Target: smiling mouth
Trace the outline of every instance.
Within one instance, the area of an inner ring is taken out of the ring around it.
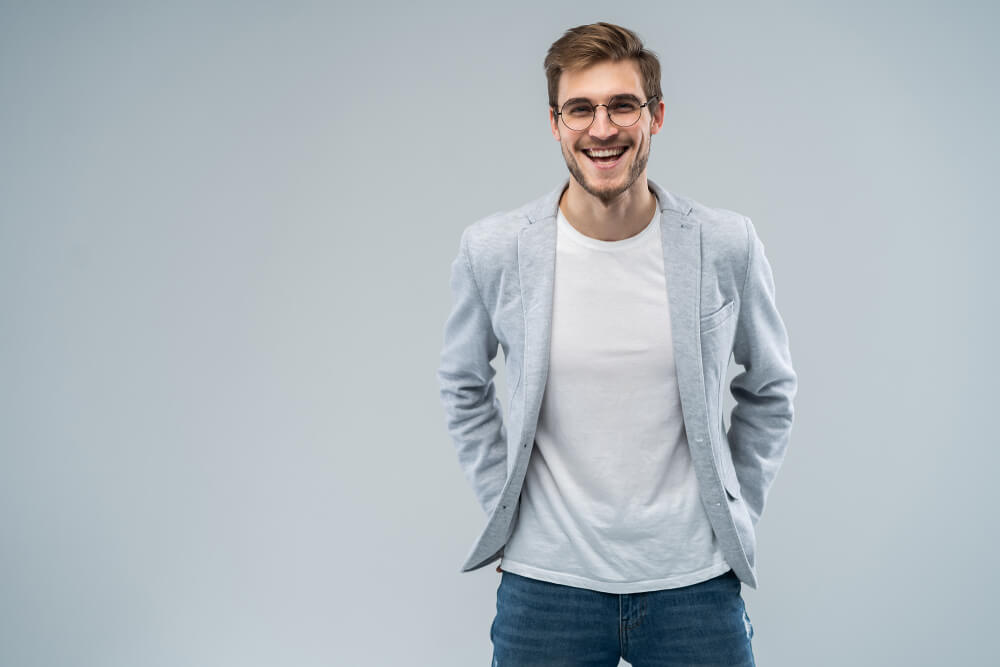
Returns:
[[[628,150],[629,146],[618,146],[616,147],[610,147],[606,149],[582,149],[582,151],[591,161],[599,164],[610,165],[618,161]],[[592,151],[597,154],[591,154]]]
[[[597,169],[606,170],[614,169],[622,160],[624,156],[628,153],[630,146],[617,146],[604,149],[582,149],[582,151]],[[592,155],[590,151],[594,151],[597,155]]]

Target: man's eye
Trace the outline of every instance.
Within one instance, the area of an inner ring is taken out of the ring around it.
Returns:
[[[581,113],[592,113],[592,108],[588,106],[575,106],[569,111],[574,114]]]

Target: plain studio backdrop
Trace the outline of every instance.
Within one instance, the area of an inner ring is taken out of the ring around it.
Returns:
[[[2,3],[0,24],[0,664],[21,667],[420,665],[465,667],[489,664],[498,575],[493,566],[460,575],[459,568],[485,519],[459,467],[445,424],[435,375],[450,301],[448,271],[464,226],[552,190],[568,173],[548,126],[543,59],[548,46],[571,26],[603,20],[633,28],[663,62],[664,130],[653,138],[648,175],[670,191],[750,216],[766,246],[800,384],[790,447],[758,528],[759,590],[744,589],[760,666],[984,665],[995,657],[998,439],[995,425],[998,225],[994,197],[998,170],[997,10],[984,3],[586,2],[482,6],[360,3]],[[499,396],[506,397],[502,352],[495,360]]]

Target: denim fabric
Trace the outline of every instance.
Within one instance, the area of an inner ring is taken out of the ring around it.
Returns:
[[[533,579],[504,571],[497,591],[497,612],[489,632],[494,649],[492,667],[616,667],[622,657],[633,667],[728,666],[755,666],[751,644],[753,631],[741,594],[742,583],[731,569],[723,574],[699,583],[677,588],[626,594],[606,593]]]

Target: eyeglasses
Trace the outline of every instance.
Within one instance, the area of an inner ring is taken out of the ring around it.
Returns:
[[[587,130],[593,122],[596,116],[596,107],[604,106],[612,123],[620,127],[628,127],[635,124],[641,116],[642,109],[658,97],[653,95],[644,103],[640,104],[638,98],[632,95],[612,97],[608,103],[593,105],[589,101],[577,99],[567,101],[563,106],[561,111],[555,112],[569,129],[575,131]]]

